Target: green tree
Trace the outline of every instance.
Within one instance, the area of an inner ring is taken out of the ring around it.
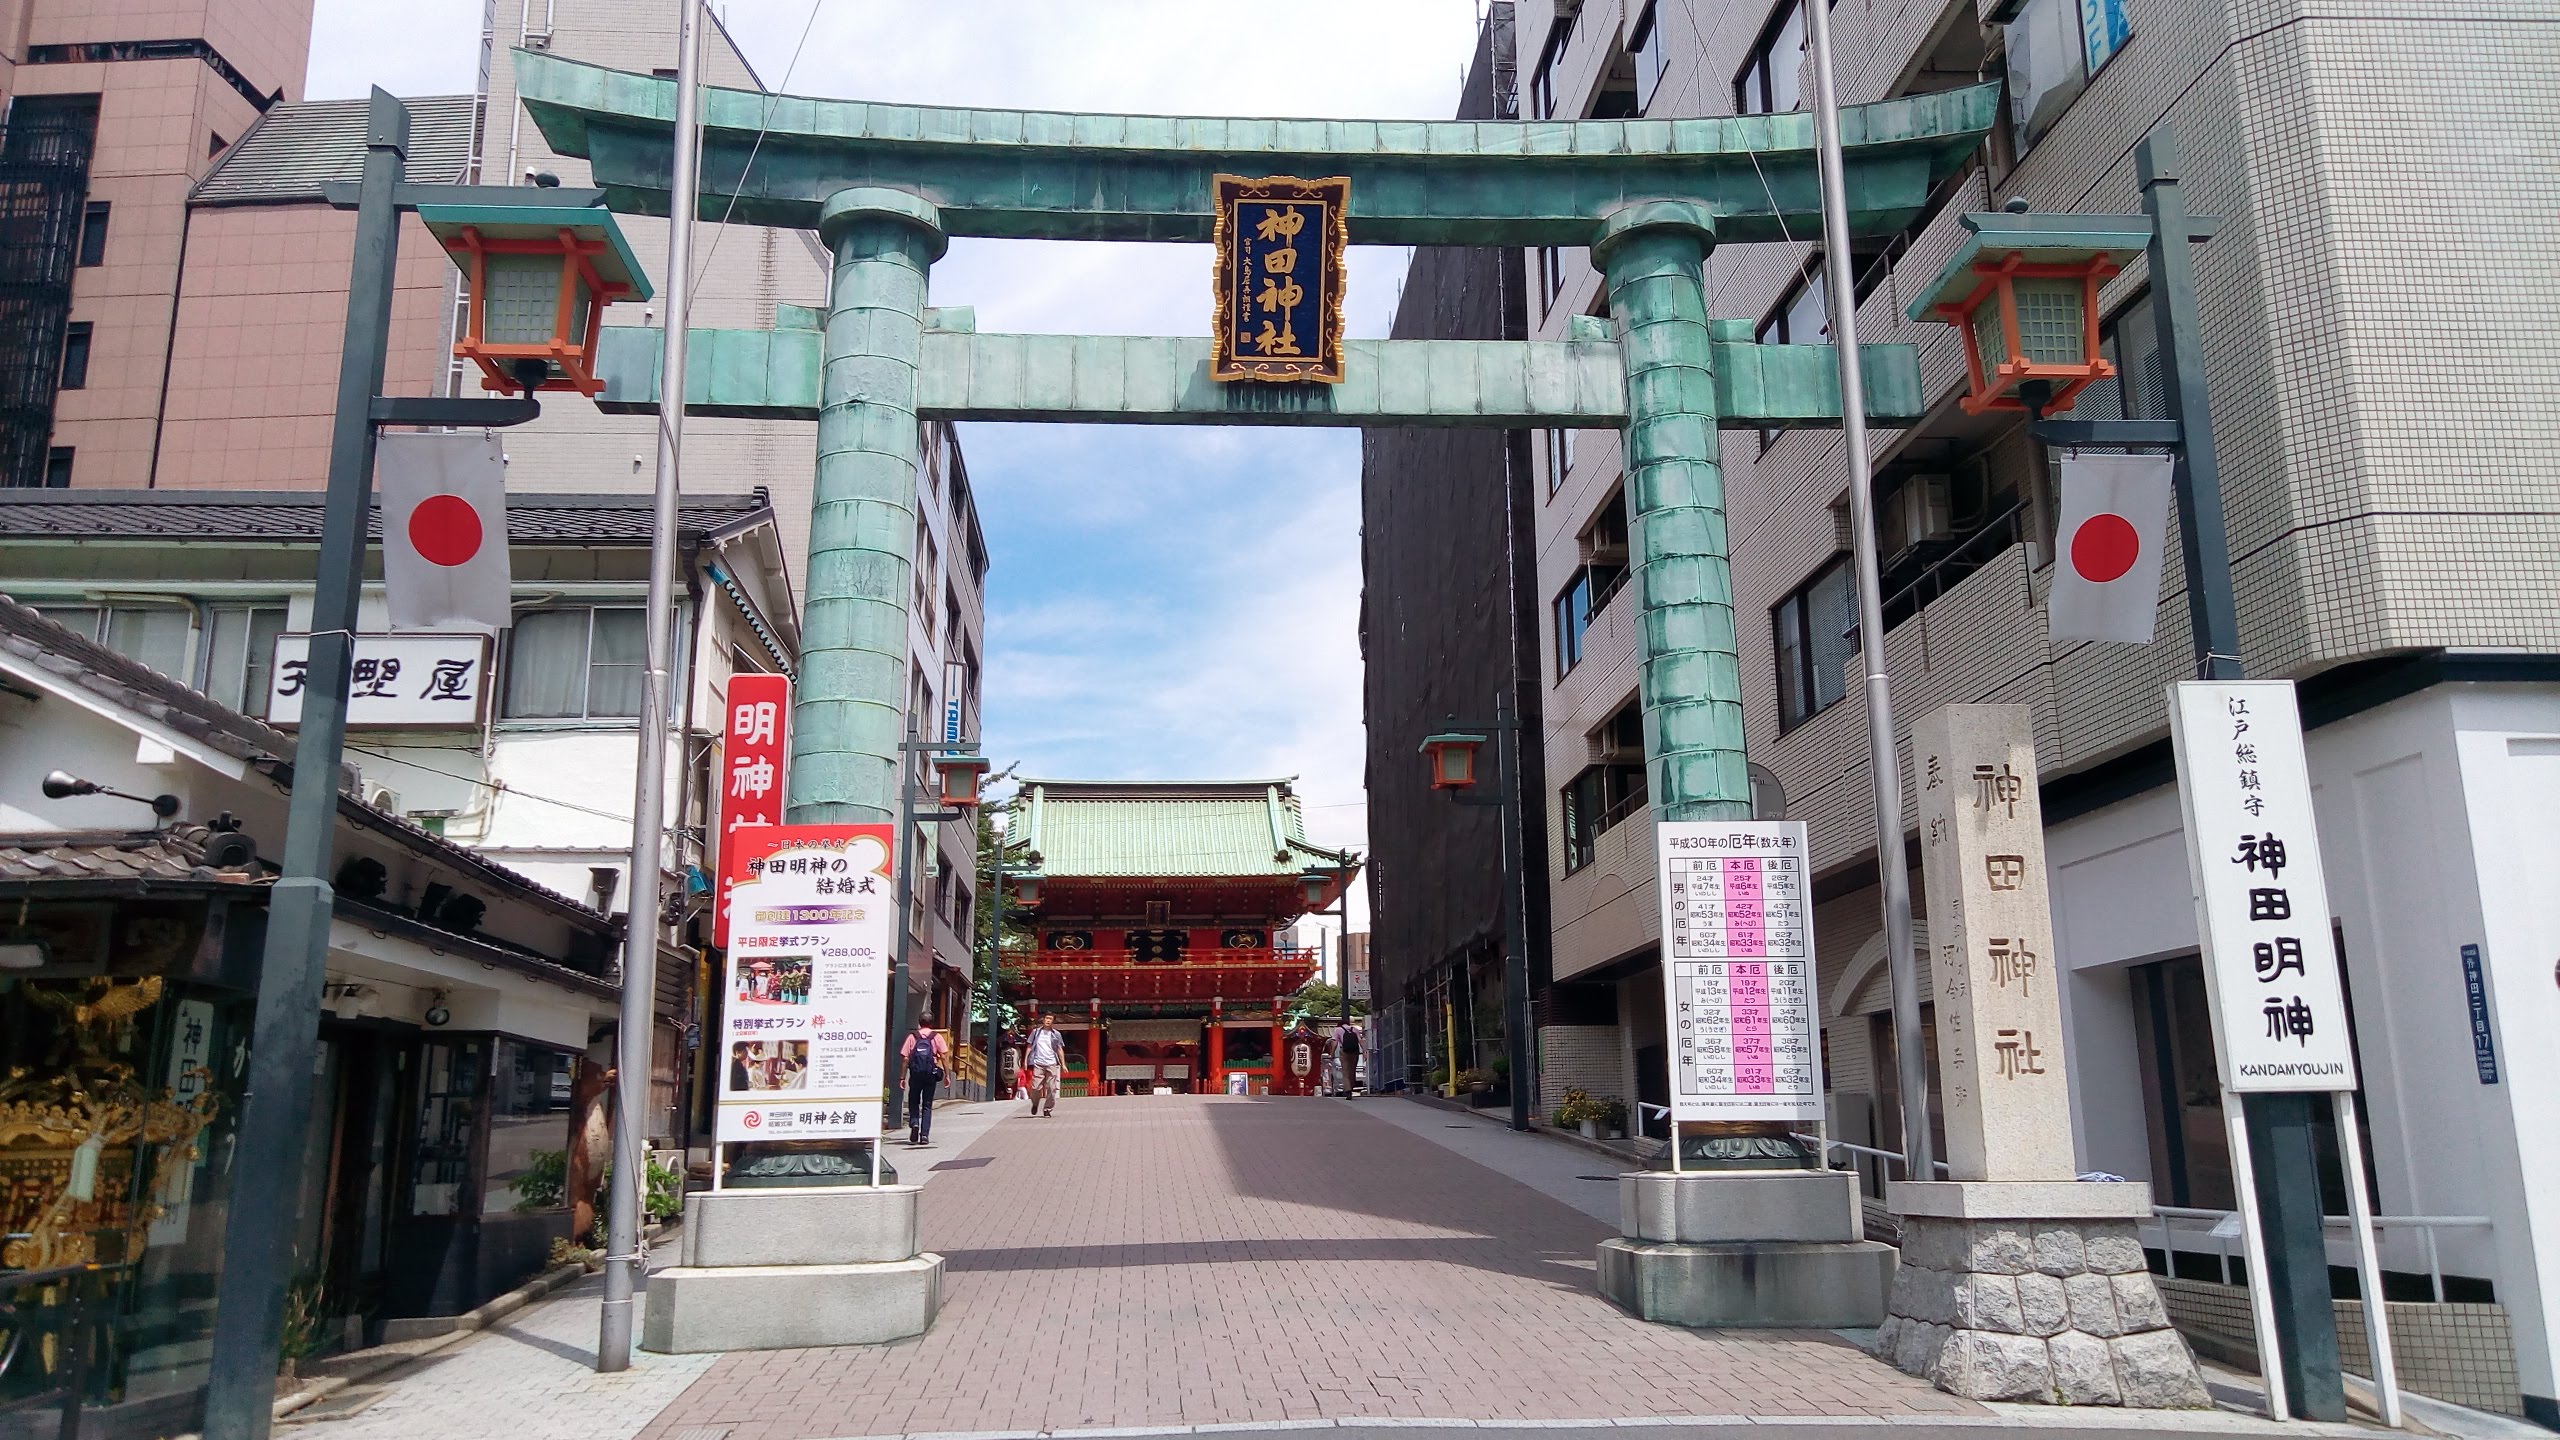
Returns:
[[[1290,996],[1286,1004],[1286,1013],[1291,1026],[1301,1023],[1320,1024],[1340,1018],[1342,997],[1339,986],[1325,980],[1312,980]],[[1352,1001],[1349,1013],[1356,1018],[1366,1017],[1369,1010],[1368,1003],[1355,997]]]
[[[1019,1023],[1018,1002],[1028,996],[1022,967],[1035,948],[1036,938],[1029,924],[1030,912],[1019,907],[1012,891],[1013,878],[1032,868],[1030,847],[1018,836],[1019,824],[1009,824],[1001,839],[995,822],[1000,815],[1010,820],[1021,813],[1022,798],[1018,790],[1013,795],[981,804],[977,818],[977,893],[986,900],[976,908],[973,942],[978,963],[972,998],[972,1017],[982,1033],[1010,1031]],[[1006,883],[999,902],[995,873],[1000,848],[1006,869]],[[1014,767],[1008,767],[990,780],[1011,777]]]

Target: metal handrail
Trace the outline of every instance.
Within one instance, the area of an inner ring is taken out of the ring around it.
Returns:
[[[1929,584],[1941,569],[1961,559],[1987,536],[2004,533],[2000,527],[2026,513],[2026,503],[2022,500],[1985,522],[1970,535],[1958,542],[1944,555],[1933,561],[1908,583],[1886,596],[1880,609],[1890,611],[1925,584]],[[1989,559],[2012,545],[2023,542],[2025,536],[2008,531],[2005,543],[1991,548],[1980,563],[1987,564]],[[1941,598],[1946,591],[1942,587],[1931,599]],[[1916,602],[1913,606],[1914,615],[1923,605]]]
[[[2371,1222],[2376,1231],[2394,1229],[2419,1231],[2423,1245],[2434,1303],[2445,1303],[2443,1272],[2436,1232],[2440,1229],[2493,1229],[2495,1221],[2485,1216],[2374,1215]],[[2237,1211],[2204,1208],[2154,1205],[2164,1259],[2176,1253],[2174,1220],[2211,1220],[2218,1231],[2224,1221],[2236,1218]],[[2222,1284],[2233,1284],[2230,1268],[2232,1236],[2213,1234]],[[2344,1229],[2352,1225],[2352,1217],[2323,1215],[2323,1229]]]
[[[1791,1132],[1791,1137],[1803,1143],[1822,1146],[1827,1149],[1840,1149],[1900,1164],[1908,1175],[1909,1163],[1907,1156],[1902,1153],[1799,1132]],[[1933,1172],[1951,1173],[1951,1166],[1945,1161],[1933,1161]]]

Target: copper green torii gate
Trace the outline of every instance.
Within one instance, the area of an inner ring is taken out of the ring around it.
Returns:
[[[1811,116],[1563,122],[1282,120],[1092,115],[910,106],[710,90],[702,98],[702,218],[818,230],[834,259],[826,314],[792,310],[772,332],[698,332],[688,364],[688,412],[815,417],[819,443],[788,812],[793,823],[891,820],[896,808],[920,418],[1234,424],[1610,426],[1624,429],[1649,786],[1662,819],[1748,818],[1741,691],[1716,430],[1838,423],[1838,387],[1829,347],[1754,345],[1748,323],[1710,321],[1702,275],[1714,244],[1817,236],[1818,188]],[[1351,342],[1352,382],[1339,387],[1220,385],[1207,381],[1207,340],[976,335],[965,314],[927,309],[928,272],[952,236],[1203,242],[1211,237],[1212,177],[1217,173],[1349,175],[1352,243],[1589,247],[1605,278],[1611,318],[1558,342]],[[676,98],[672,81],[516,51],[521,97],[555,152],[586,159],[615,210],[667,214]],[[1845,109],[1841,118],[1852,234],[1888,235],[1908,226],[1994,123],[1998,87],[1980,86]],[[608,330],[606,408],[655,409],[657,356],[645,330]],[[1908,347],[1869,346],[1861,359],[1877,421],[1909,424],[1922,404],[1916,358]]]

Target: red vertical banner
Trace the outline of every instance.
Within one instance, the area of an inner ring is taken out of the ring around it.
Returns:
[[[731,679],[727,700],[720,769],[719,838],[715,860],[716,884],[714,944],[725,949],[729,945],[732,890],[745,873],[740,862],[745,848],[735,843],[739,830],[778,826],[783,816],[784,783],[788,759],[788,725],[792,684],[786,676],[741,673]]]

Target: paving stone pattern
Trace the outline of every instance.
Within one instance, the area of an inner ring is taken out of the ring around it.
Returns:
[[[969,1152],[987,1164],[939,1175],[924,1198],[925,1245],[948,1256],[945,1307],[931,1335],[874,1348],[728,1354],[642,1432],[650,1440],[780,1440],[924,1433],[1352,1418],[1555,1419],[1638,1415],[1983,1416],[1983,1408],[1896,1373],[1830,1333],[1698,1333],[1639,1322],[1593,1291],[1594,1247],[1612,1227],[1351,1106],[1315,1100],[1209,1097],[1068,1100],[1053,1119],[1006,1119]]]
[[[440,1440],[503,1435],[509,1440],[616,1440],[636,1434],[712,1364],[713,1356],[664,1356],[635,1352],[631,1369],[610,1376],[593,1373],[603,1279],[592,1275],[559,1295],[385,1379],[379,1398],[367,1400],[356,1386],[341,1402],[324,1401],[278,1427],[278,1434],[308,1440]]]

